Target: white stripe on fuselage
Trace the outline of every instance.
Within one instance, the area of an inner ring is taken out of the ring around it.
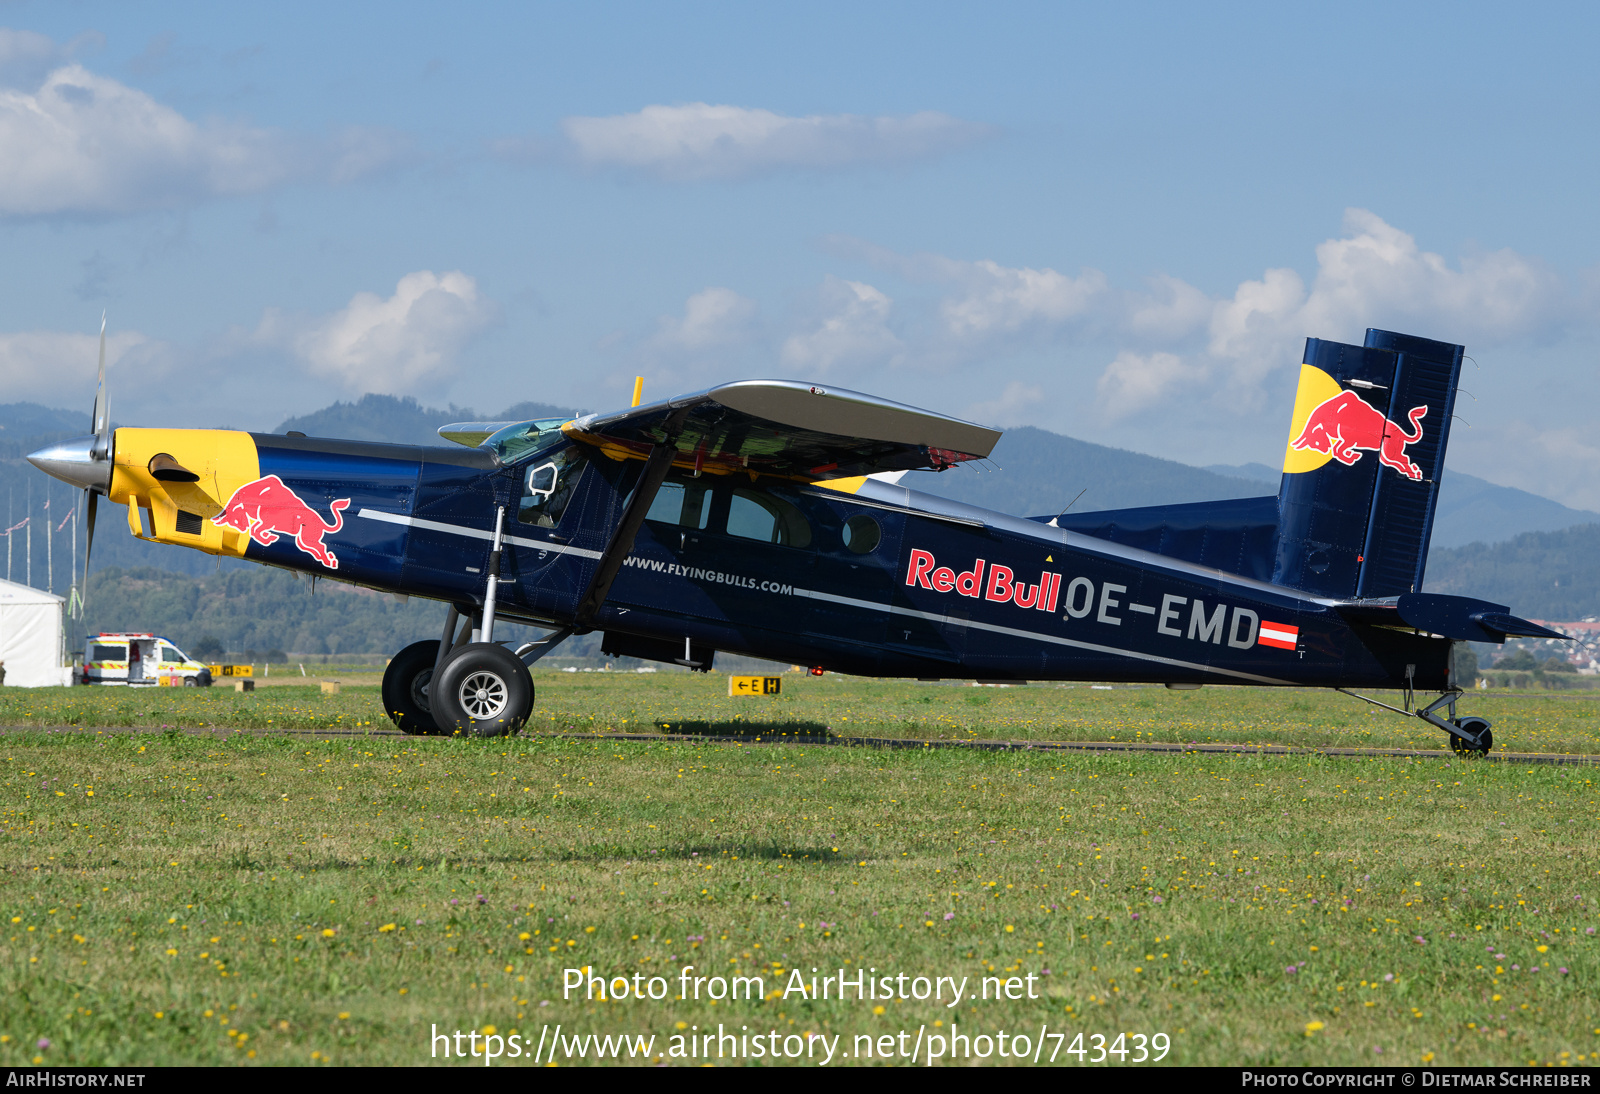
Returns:
[[[1260,683],[1292,686],[1294,682],[1152,654],[1106,646],[1094,643],[970,620],[956,620],[947,616],[795,587],[794,595],[896,615],[923,619],[949,626],[959,626],[1113,655],[1228,676]]]
[[[961,625],[968,628],[1198,671],[1266,684],[1293,685],[1289,681],[1172,658],[1014,628],[970,620],[954,620],[947,616],[795,587],[793,595],[895,615],[924,619],[947,626]],[[488,541],[493,539],[493,532],[405,515],[363,508],[356,515],[367,519],[442,532]],[[600,559],[601,552],[544,541],[506,535],[504,541],[518,545],[591,559]]]
[[[363,508],[356,515],[367,519],[453,534],[492,542],[494,536],[491,531],[444,523],[406,515]],[[503,542],[531,548],[596,560],[601,557],[601,552],[589,549],[578,548],[547,541],[509,535],[502,535]]]

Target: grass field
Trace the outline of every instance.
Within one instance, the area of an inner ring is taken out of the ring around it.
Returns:
[[[1167,1037],[1166,1063],[1594,1064],[1600,1051],[1600,930],[1595,768],[1428,759],[1045,753],[593,739],[575,730],[727,725],[742,714],[758,732],[808,725],[886,736],[1441,745],[1395,715],[1367,716],[1353,700],[1296,692],[967,688],[792,677],[782,701],[726,700],[717,677],[541,674],[538,732],[502,742],[360,736],[383,725],[372,692],[36,691],[0,690],[0,724],[351,728],[354,736],[12,731],[0,737],[5,953],[0,958],[0,1063],[428,1063],[432,1027],[538,1040],[541,1033],[654,1035],[648,1057],[671,1056],[684,1037],[721,1025],[739,1034],[817,1035],[814,1062],[833,1044],[835,1066],[928,1047],[952,1036],[1023,1034],[1060,1065],[1124,1038],[1126,1064]],[[1494,718],[1500,747],[1595,753],[1591,700],[1474,694],[1467,710]],[[970,994],[1013,979],[1017,999],[803,999],[790,977],[869,974],[965,978]],[[598,974],[661,976],[663,1001],[563,998],[563,971],[584,966]],[[678,999],[683,965],[702,977],[760,976],[765,999]]]
[[[539,672],[534,675],[539,700],[526,733],[705,731],[738,733],[775,730],[933,740],[989,739],[1254,743],[1444,749],[1445,734],[1414,718],[1404,718],[1329,691],[1211,687],[1195,692],[1172,692],[1160,687],[1100,688],[1084,684],[993,687],[786,674],[781,697],[730,698],[722,675]],[[314,686],[274,685],[243,694],[221,686],[208,689],[118,688],[0,689],[0,725],[281,729],[388,729],[376,684],[344,687],[339,695],[325,696]],[[1481,714],[1494,722],[1498,750],[1600,755],[1600,694],[1517,690],[1470,691],[1461,701],[1461,713]],[[1383,700],[1398,705],[1398,693],[1380,693]]]

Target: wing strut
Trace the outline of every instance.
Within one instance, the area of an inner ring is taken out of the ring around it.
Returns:
[[[635,538],[678,454],[676,442],[689,408],[685,407],[674,413],[665,424],[666,439],[661,443],[653,446],[637,486],[619,524],[603,552],[589,585],[579,602],[572,626],[572,633],[583,634],[592,630],[595,617],[609,595],[609,591],[626,558],[632,550]]]

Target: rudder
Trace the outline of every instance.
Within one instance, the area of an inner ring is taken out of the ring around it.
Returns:
[[[1361,348],[1312,338],[1307,341],[1279,495],[1279,523],[1272,581],[1324,595],[1371,598],[1414,592],[1421,588],[1463,351],[1461,346],[1369,328]]]

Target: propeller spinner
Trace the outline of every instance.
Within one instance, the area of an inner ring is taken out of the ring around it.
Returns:
[[[85,590],[94,534],[98,495],[109,493],[112,476],[112,437],[105,374],[106,322],[103,315],[99,346],[98,382],[91,417],[92,435],[61,442],[31,454],[26,458],[38,469],[60,480],[84,489],[87,502],[86,510],[87,526],[83,571]]]

